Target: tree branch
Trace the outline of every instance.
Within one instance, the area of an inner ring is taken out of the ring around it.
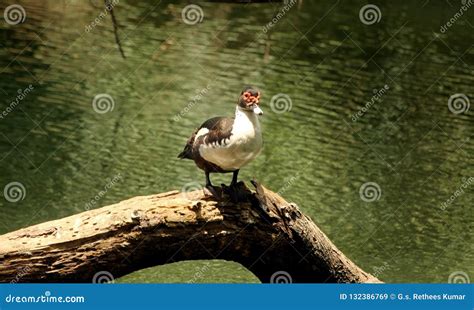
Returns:
[[[126,57],[122,47],[120,39],[118,33],[118,23],[115,16],[114,9],[114,4],[109,0],[104,0],[105,2],[106,9],[110,11],[110,13],[112,21],[114,34],[115,40],[122,58],[126,59]]]
[[[184,260],[207,259],[221,259],[239,262],[253,273],[263,282],[279,281],[276,275],[285,274],[294,282],[339,282],[378,283],[378,279],[362,270],[340,252],[321,230],[293,204],[287,202],[277,194],[254,182],[257,191],[250,191],[242,182],[232,195],[234,202],[225,195],[221,198],[206,197],[201,190],[188,193],[170,192],[148,196],[137,197],[112,205],[29,227],[0,236],[0,282],[90,282],[98,271],[109,271],[115,278],[143,268]]]

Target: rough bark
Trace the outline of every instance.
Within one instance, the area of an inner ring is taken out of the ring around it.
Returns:
[[[95,275],[100,271],[108,271],[116,278],[143,268],[178,261],[200,259],[223,259],[240,263],[252,272],[263,282],[308,282],[379,283],[378,279],[362,270],[337,249],[324,233],[292,203],[287,202],[277,194],[253,182],[256,191],[249,190],[242,182],[231,198],[223,194],[218,198],[205,196],[201,190],[185,193],[174,191],[156,195],[137,197],[112,205],[92,210],[61,219],[39,224],[0,236],[0,282],[92,282]]]

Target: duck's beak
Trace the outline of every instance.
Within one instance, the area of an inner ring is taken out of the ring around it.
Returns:
[[[256,106],[253,110],[254,113],[259,115],[263,115],[263,113],[262,109],[258,106]]]

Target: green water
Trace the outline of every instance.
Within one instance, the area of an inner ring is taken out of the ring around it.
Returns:
[[[120,25],[119,33],[126,59],[122,58],[116,46],[110,16],[103,18],[89,31],[84,30],[103,11],[97,1],[21,1],[27,15],[24,23],[15,26],[0,20],[0,107],[3,112],[22,90],[32,85],[33,89],[0,121],[0,190],[12,182],[20,182],[25,188],[24,199],[15,203],[0,198],[0,233],[107,205],[134,196],[152,194],[184,187],[192,182],[204,183],[204,174],[189,161],[181,161],[176,158],[193,129],[206,119],[216,115],[232,115],[238,93],[245,84],[254,84],[262,90],[263,127],[265,147],[261,155],[239,174],[244,181],[254,178],[301,206],[344,253],[365,270],[388,282],[447,282],[450,274],[461,270],[474,278],[473,219],[473,184],[467,180],[473,176],[473,109],[456,115],[447,108],[450,95],[462,93],[474,101],[473,84],[474,80],[473,7],[443,34],[439,30],[459,9],[461,2],[409,1],[377,1],[382,16],[378,24],[364,25],[359,18],[359,10],[367,1],[298,1],[267,33],[261,30],[281,9],[282,4],[258,4],[200,3],[204,16],[201,23],[190,25],[183,22],[181,12],[187,2],[149,1],[120,1],[114,12]],[[192,262],[181,262],[139,271],[121,278],[120,282],[259,282],[254,276],[240,265],[220,260]],[[114,109],[102,115],[92,108],[93,97],[105,93],[114,100]],[[375,182],[380,188],[378,200],[369,203],[360,198],[360,187],[367,182]],[[292,105],[283,106],[269,104],[276,94],[288,95]],[[359,116],[354,117],[386,84],[388,89]],[[442,205],[464,184],[464,191],[447,206]],[[230,175],[212,176],[215,183],[230,182]],[[14,1],[0,3],[1,13]],[[109,184],[106,194],[94,199]]]

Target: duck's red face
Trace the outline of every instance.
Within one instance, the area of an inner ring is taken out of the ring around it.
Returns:
[[[263,112],[259,107],[260,93],[260,92],[252,88],[246,88],[241,94],[239,101],[239,106],[244,109],[249,111],[253,111],[255,113],[262,116]]]
[[[244,91],[246,92],[243,92],[242,96],[247,106],[255,104],[259,104],[260,97],[260,93],[258,92]]]

